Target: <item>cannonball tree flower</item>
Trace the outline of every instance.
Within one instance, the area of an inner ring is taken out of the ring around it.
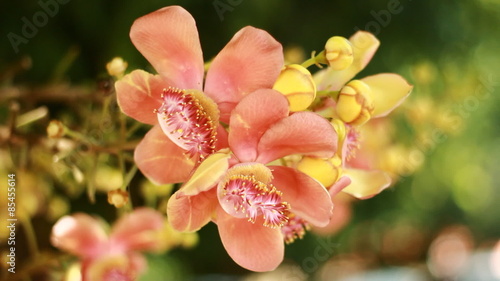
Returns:
[[[53,246],[77,256],[81,259],[81,275],[83,281],[101,280],[105,281],[122,280],[135,280],[146,269],[146,261],[139,251],[154,251],[159,243],[159,235],[164,223],[163,216],[157,211],[146,208],[139,208],[119,219],[113,226],[110,235],[106,233],[104,224],[99,220],[84,213],[78,213],[60,218],[52,228],[51,241]]]
[[[196,164],[224,145],[217,140],[224,139],[224,129],[219,125],[219,121],[227,123],[231,111],[242,97],[260,88],[271,88],[283,65],[282,46],[265,31],[248,26],[239,31],[211,62],[210,67],[205,75],[203,57],[195,21],[187,11],[178,6],[169,6],[146,15],[136,20],[131,27],[130,35],[132,42],[157,71],[157,76],[141,70],[135,70],[118,81],[115,86],[119,106],[124,113],[140,122],[154,125],[135,150],[134,158],[140,170],[151,180],[160,184],[185,181]]]
[[[283,260],[284,248],[284,240],[289,241],[303,233],[306,221],[313,225],[323,226],[328,224],[333,206],[327,190],[316,180],[293,168],[267,164],[288,155],[302,154],[320,157],[332,157],[337,148],[337,135],[327,120],[312,112],[298,112],[290,114],[288,101],[281,93],[269,89],[262,89],[250,94],[242,99],[230,115],[228,142],[230,151],[222,150],[206,158],[195,171],[192,176],[169,200],[167,210],[168,217],[174,228],[183,231],[196,231],[212,219],[217,225],[222,242],[229,255],[241,266],[254,271],[267,271],[275,269]]]

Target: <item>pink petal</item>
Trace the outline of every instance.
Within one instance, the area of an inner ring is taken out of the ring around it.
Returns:
[[[240,100],[244,96],[258,89],[265,88],[271,88],[279,74],[284,63],[281,44],[265,31],[248,26],[236,33],[229,43],[220,52],[214,59],[207,74],[205,88],[205,92],[218,104],[224,106],[219,106],[221,113],[221,120],[227,123],[229,113]]]
[[[152,65],[162,77],[167,78],[172,84],[170,85],[183,89],[194,89],[201,90],[204,72],[203,59],[198,33],[194,19],[187,11],[178,6],[170,6],[153,12],[138,19],[133,23],[130,33],[130,38],[136,47]]]
[[[338,91],[350,80],[358,73],[365,68],[365,67],[369,62],[378,48],[380,44],[379,40],[375,36],[368,32],[364,31],[359,31],[349,38],[353,48],[353,56],[354,60],[350,67],[343,70],[338,70],[328,69],[323,73],[321,73],[321,80],[318,86],[318,90],[323,90]]]
[[[369,170],[355,169],[345,168],[343,172],[345,176],[348,176],[351,180],[351,184],[344,188],[342,191],[347,193],[359,199],[367,199],[372,197],[376,195],[386,188],[390,186],[391,182],[391,178],[386,172],[379,170]]]
[[[283,119],[272,126],[264,133],[258,145],[258,156],[256,161],[264,164],[288,155],[295,154],[305,154],[309,156],[324,158],[329,158],[333,156],[337,148],[337,135],[332,126],[326,119],[312,112],[297,112],[288,117]]]
[[[402,103],[408,96],[411,92],[413,88],[404,78],[399,75],[390,73],[384,73],[366,77],[361,80],[371,87],[374,107],[374,111],[371,118],[385,116]]]
[[[292,212],[312,224],[318,226],[325,226],[330,222],[330,218],[332,214],[333,205],[329,194],[325,187],[312,178],[301,172],[290,167],[278,166],[270,166],[274,177],[272,182],[275,187],[283,193],[282,199],[290,204]]]
[[[186,181],[195,165],[194,161],[186,156],[185,155],[183,150],[169,140],[167,136],[165,136],[159,125],[153,127],[145,136],[143,140],[136,147],[134,155],[134,159],[138,167],[145,176],[152,181],[158,184],[163,184],[181,182]]]
[[[162,215],[157,210],[146,208],[139,208],[130,213],[125,215],[118,220],[113,227],[113,229],[109,239],[115,243],[121,245],[126,252],[132,250],[153,250],[157,245],[157,232],[163,227],[164,219]]]
[[[329,193],[332,198],[334,197],[345,188],[349,185],[350,185],[352,181],[349,177],[345,176],[343,176],[329,188]]]
[[[220,236],[223,244],[230,257],[239,265],[247,269],[260,272],[274,270],[283,261],[284,253],[284,244],[282,235],[280,229],[276,228],[275,229],[263,226],[263,222],[260,218],[254,223],[248,222],[246,218],[241,219],[235,218],[229,215],[219,207],[217,213],[217,224]]]
[[[158,75],[153,75],[141,70],[135,70],[115,83],[116,92],[118,105],[125,114],[143,123],[150,124],[157,124],[157,115],[153,110],[160,108],[162,101],[159,99],[163,89],[169,85]]]
[[[215,145],[216,146],[215,150],[217,151],[224,148],[228,148],[229,147],[228,140],[228,133],[224,127],[222,126],[218,126],[217,129],[217,141]]]
[[[175,229],[182,232],[190,232],[197,231],[211,220],[216,208],[218,205],[218,201],[216,193],[216,187],[193,196],[177,196],[177,194],[173,194],[168,201],[167,210],[167,214],[169,222],[172,226]]]
[[[252,93],[243,98],[239,104],[235,108],[231,114],[230,125],[229,144],[231,149],[241,162],[253,162],[257,157],[257,148],[259,140],[267,129],[274,123],[288,116],[289,110],[287,99],[281,93],[268,89],[262,89]]]
[[[65,216],[58,220],[52,229],[51,240],[52,245],[60,249],[81,257],[93,257],[98,255],[104,247],[103,245],[107,242],[107,235],[100,222],[96,219],[86,214],[80,213],[69,216]]]
[[[327,236],[335,234],[347,225],[351,219],[352,215],[352,211],[351,202],[347,199],[344,196],[348,196],[350,195],[345,194],[343,197],[341,193],[340,196],[337,196],[331,199],[334,204],[334,209],[332,217],[330,222],[327,226],[323,227],[314,227],[313,229],[314,233]]]

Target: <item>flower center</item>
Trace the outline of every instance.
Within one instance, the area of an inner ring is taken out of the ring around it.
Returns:
[[[109,281],[133,281],[134,279],[131,275],[126,272],[123,272],[123,271],[119,269],[114,268],[109,270],[104,274],[104,275],[102,280]]]
[[[296,238],[301,239],[302,239],[305,234],[306,230],[308,230],[309,226],[307,222],[301,218],[290,212],[289,217],[289,218],[286,224],[282,226],[281,230],[284,237],[285,242],[288,244],[294,242]]]
[[[216,134],[218,119],[217,105],[202,93],[194,90],[182,90],[174,88],[163,89],[161,97],[163,101],[162,105],[156,111],[160,125],[165,133],[171,141],[186,151],[186,154],[190,157],[197,157],[201,161],[209,155],[215,152]]]
[[[228,204],[230,208],[224,208],[232,215],[238,217],[246,217],[250,222],[254,223],[258,216],[262,216],[264,220],[264,226],[272,228],[280,227],[287,223],[289,211],[289,204],[282,201],[282,193],[275,188],[272,184],[266,184],[258,180],[252,175],[233,175],[224,183],[222,194],[222,200]]]

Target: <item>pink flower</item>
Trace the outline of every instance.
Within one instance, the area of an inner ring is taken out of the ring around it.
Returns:
[[[324,226],[329,222],[333,205],[326,189],[317,181],[293,168],[266,164],[288,155],[302,154],[320,157],[332,157],[337,148],[337,136],[331,125],[319,115],[309,112],[298,112],[290,115],[287,99],[281,94],[273,90],[259,90],[245,97],[234,109],[230,116],[228,142],[232,155],[223,150],[208,157],[195,171],[191,179],[178,190],[169,200],[167,211],[172,227],[182,231],[196,231],[211,220],[217,224],[223,245],[235,262],[248,269],[256,271],[266,271],[275,269],[282,262],[284,250],[283,240],[289,241],[302,234],[306,221],[314,225]]]
[[[147,266],[144,257],[136,251],[154,250],[157,246],[158,232],[163,226],[163,216],[155,210],[144,208],[140,208],[120,218],[114,225],[109,236],[105,230],[104,225],[97,219],[83,213],[79,213],[59,219],[52,229],[51,242],[56,247],[79,257],[82,262],[82,281],[101,280],[105,281],[118,280],[135,280]]]
[[[266,32],[252,27],[245,27],[238,32],[213,60],[205,77],[204,63],[195,21],[187,11],[178,6],[169,6],[137,19],[131,29],[130,36],[133,43],[158,72],[157,76],[141,70],[135,70],[116,83],[118,104],[125,114],[143,123],[154,125],[135,150],[135,161],[143,174],[156,183],[172,183],[185,181],[198,161],[203,159],[225,145],[218,140],[225,139],[225,131],[219,125],[219,121],[228,122],[230,112],[244,96],[260,88],[271,88],[279,74],[283,63],[282,46]]]

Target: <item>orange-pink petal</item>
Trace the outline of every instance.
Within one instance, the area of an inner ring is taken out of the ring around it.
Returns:
[[[314,227],[313,229],[314,233],[327,236],[328,235],[332,235],[338,232],[348,224],[351,219],[353,213],[351,203],[349,199],[348,200],[349,195],[345,194],[339,194],[339,196],[333,197],[332,200],[334,207],[333,215],[332,215],[330,223],[326,226],[322,227]]]
[[[295,154],[303,154],[316,157],[325,158],[329,158],[333,156],[337,148],[337,135],[331,124],[325,119],[315,113],[309,112],[298,112],[281,120],[270,127],[263,135],[258,145],[258,156],[256,161],[262,163],[267,163],[285,156]]]
[[[391,73],[384,73],[366,77],[360,80],[367,84],[371,88],[372,99],[374,107],[374,111],[372,114],[372,118],[385,116],[402,103],[408,96],[411,92],[413,88],[402,76]]]
[[[178,196],[174,193],[170,198],[167,205],[167,214],[169,222],[172,226],[175,229],[182,232],[190,232],[197,231],[211,220],[218,205],[218,201],[216,193],[216,188],[213,188],[207,191],[198,193],[197,195],[191,196]]]
[[[78,213],[73,215],[60,218],[52,228],[51,239],[52,245],[60,249],[81,257],[88,258],[97,256],[104,250],[105,252],[104,246],[108,240],[107,235],[100,221],[84,213]]]
[[[360,169],[344,168],[343,174],[351,179],[351,183],[346,187],[342,191],[347,193],[359,199],[367,199],[372,197],[378,194],[385,189],[390,186],[391,182],[392,182],[390,176],[386,172],[379,170],[364,170]]]
[[[280,93],[270,89],[262,89],[252,93],[243,98],[239,104],[235,108],[231,114],[230,124],[229,145],[232,151],[241,162],[253,162],[257,157],[257,148],[259,140],[267,129],[273,124],[287,116],[289,112],[287,99]]]
[[[220,236],[223,244],[230,257],[239,265],[247,269],[260,272],[273,270],[277,268],[282,261],[284,256],[284,248],[283,237],[279,228],[271,228],[263,226],[263,222],[260,218],[254,223],[249,222],[246,218],[236,218],[226,213],[222,208],[218,208],[217,213],[217,224]]]
[[[273,85],[280,72],[284,62],[281,44],[265,31],[253,27],[247,26],[237,32],[231,40],[220,52],[214,59],[207,74],[205,87],[205,91],[219,106],[221,113],[221,120],[227,123],[231,111],[241,99],[244,96],[258,89],[265,88],[272,88]]]
[[[168,85],[164,79],[158,75],[153,75],[142,70],[135,70],[115,83],[116,92],[118,105],[125,114],[143,123],[150,124],[157,124],[157,116],[154,112],[154,110],[159,108],[161,104],[160,96],[162,92]]]
[[[318,89],[323,90],[338,91],[350,80],[366,66],[374,55],[380,44],[379,40],[375,36],[368,32],[364,31],[359,31],[349,38],[352,45],[353,51],[353,62],[350,66],[343,70],[328,69],[320,73],[320,81],[318,81]]]
[[[198,33],[194,19],[186,10],[178,6],[170,6],[158,10],[142,17],[136,20],[131,27],[130,38],[136,47],[159,73],[163,77],[169,80],[171,86],[183,89],[194,89],[201,90],[204,72],[203,59]]]
[[[289,203],[291,208],[292,212],[308,222],[316,226],[325,226],[330,222],[333,206],[330,195],[324,186],[312,178],[297,170],[289,167],[279,166],[270,166],[274,177],[272,182],[274,186],[283,193],[282,197],[283,201]]]
[[[351,184],[352,180],[347,176],[343,176],[335,182],[328,190],[331,197],[333,198],[340,192],[349,185]]]
[[[218,126],[217,129],[217,134],[216,136],[217,140],[215,144],[215,150],[217,151],[224,148],[228,148],[229,147],[228,140],[228,133],[226,129],[222,126]]]
[[[131,213],[123,216],[116,222],[110,235],[110,240],[112,240],[114,244],[120,245],[125,251],[136,250],[154,250],[158,243],[158,232],[163,226],[164,221],[162,214],[153,209],[147,208],[138,208]]]
[[[145,136],[141,142],[137,146],[135,150],[134,157],[135,162],[142,173],[150,180],[158,184],[162,184],[182,182],[186,181],[195,165],[194,161],[186,156],[183,150],[173,143],[163,132],[159,125],[152,128]]]

